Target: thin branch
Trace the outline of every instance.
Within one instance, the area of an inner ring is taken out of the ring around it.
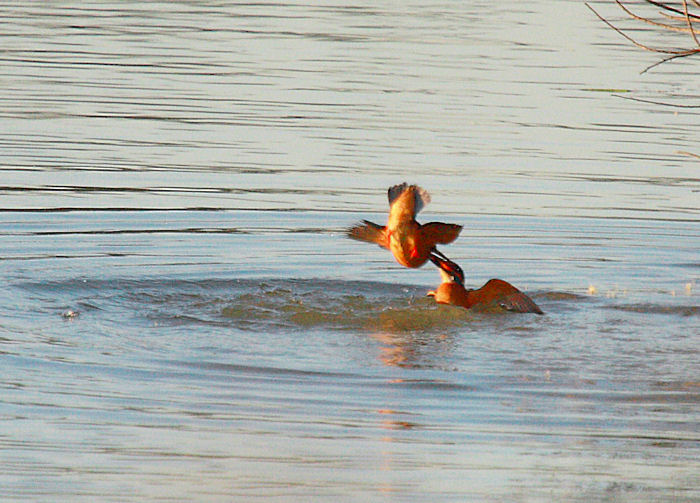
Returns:
[[[634,19],[669,30],[690,33],[697,47],[689,49],[667,49],[651,47],[639,42],[619,28],[615,26],[601,15],[588,3],[584,2],[587,7],[602,21],[611,28],[633,44],[638,47],[648,51],[669,55],[662,60],[651,65],[644,69],[641,73],[644,73],[661,64],[675,59],[692,55],[700,54],[700,40],[698,36],[700,32],[693,27],[693,20],[700,20],[700,16],[693,14],[689,12],[687,0],[683,0],[683,10],[679,10],[675,8],[655,0],[644,0],[650,4],[656,6],[662,9],[661,15],[671,17],[663,11],[673,12],[684,17],[680,18],[672,18],[687,25],[684,27],[662,23],[637,15],[632,12],[619,0],[615,0],[615,3],[629,16]],[[689,0],[695,5],[700,6],[700,0]]]
[[[668,11],[674,12],[681,15],[681,16],[685,16],[685,12],[662,3],[654,0],[645,0],[646,2]],[[696,19],[700,20],[700,15],[690,14],[690,16]],[[697,0],[692,1],[697,4]]]
[[[672,60],[700,53],[700,50],[695,49],[690,51],[682,53],[675,54],[667,57],[647,67],[640,73],[643,74],[655,67]]]
[[[689,105],[677,104],[666,102],[650,100],[632,97],[630,96],[625,96],[618,94],[612,94],[612,96],[624,99],[651,104],[682,108],[700,108],[700,105]]]
[[[688,29],[690,30],[691,35],[695,42],[698,47],[700,48],[700,42],[699,42],[694,30],[693,27],[688,10],[687,1],[683,0],[683,3],[686,20],[688,25]]]
[[[615,31],[632,43],[637,46],[645,50],[655,52],[663,52],[668,53],[668,51],[657,50],[644,45],[638,42],[623,32],[623,31],[616,27],[599,14],[589,3],[585,2],[585,4],[598,18]]]
[[[607,25],[636,46],[648,51],[666,54],[670,54],[676,56],[693,54],[695,50],[688,54],[684,53],[688,51],[678,51],[654,48],[641,44],[608,21],[603,17],[589,4],[585,1],[585,5],[602,21]],[[630,12],[617,0],[616,1],[626,12]]]
[[[656,26],[658,26],[671,31],[686,32],[690,31],[685,27],[676,26],[658,22],[635,14],[632,12],[623,4],[618,0],[616,2],[621,9],[627,14],[634,19]],[[684,17],[680,18],[675,16],[670,19],[686,22],[686,18]],[[670,16],[662,12],[661,14],[665,16]],[[690,29],[692,32],[692,28]]]
[[[685,16],[674,15],[660,10],[659,14],[665,18],[671,20],[684,23],[686,22]],[[681,27],[673,27],[676,29],[673,31],[681,31],[688,32],[687,28]]]

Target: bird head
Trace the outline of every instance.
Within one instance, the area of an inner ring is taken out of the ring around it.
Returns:
[[[435,255],[437,254],[431,252],[430,259],[439,269],[443,282],[454,282],[463,285],[464,283],[464,275],[463,271],[459,265],[443,256]]]

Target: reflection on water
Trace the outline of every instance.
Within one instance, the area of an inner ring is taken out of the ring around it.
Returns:
[[[640,76],[653,57],[629,47],[578,2],[477,3],[379,2],[316,6],[299,3],[127,3],[27,3],[2,7],[0,66],[0,275],[6,282],[0,293],[0,484],[6,501],[543,501],[696,501],[700,500],[698,248],[697,108],[673,106],[697,95],[697,66],[673,62]],[[475,313],[434,303],[424,295],[440,281],[432,266],[411,271],[397,266],[383,250],[347,240],[342,231],[359,218],[385,219],[385,188],[405,180],[423,185],[434,195],[424,219],[445,215],[465,227],[449,254],[463,266],[470,287],[499,276],[531,295],[547,313],[544,317]]]
[[[436,306],[420,295],[424,287],[387,283],[317,279],[241,279],[161,280],[154,278],[112,281],[78,279],[18,283],[15,292],[35,312],[31,322],[13,314],[3,327],[2,351],[6,367],[4,421],[11,427],[0,442],[9,455],[5,479],[14,498],[40,494],[31,488],[52,486],[59,472],[74,484],[53,494],[106,494],[116,499],[171,497],[184,500],[201,496],[197,477],[212,480],[211,497],[237,495],[248,499],[269,491],[283,498],[375,498],[379,494],[421,495],[444,501],[455,495],[496,501],[510,496],[515,488],[536,500],[556,493],[566,500],[582,501],[611,493],[624,499],[692,501],[697,495],[697,417],[700,387],[696,379],[698,311],[685,309],[692,296],[675,305],[671,295],[656,298],[665,305],[632,304],[626,299],[537,291],[531,293],[548,310],[545,316],[479,314],[448,306]],[[34,474],[30,486],[8,477],[18,472]],[[67,322],[60,318],[66,306],[81,313]],[[120,481],[126,476],[140,485],[131,494]],[[324,309],[337,316],[317,316]],[[70,457],[55,455],[70,450]]]

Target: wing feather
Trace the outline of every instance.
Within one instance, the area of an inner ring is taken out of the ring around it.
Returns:
[[[405,181],[404,183],[393,186],[388,189],[388,196],[390,207],[406,190],[413,190],[414,202],[413,212],[414,216],[422,210],[431,200],[429,193],[424,189],[416,185],[408,185]]]
[[[455,224],[449,224],[438,222],[431,222],[421,226],[421,231],[426,243],[429,243],[433,245],[440,244],[448,244],[455,240],[459,235],[462,229],[462,226]]]

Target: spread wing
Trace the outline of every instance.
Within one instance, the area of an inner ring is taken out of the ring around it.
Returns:
[[[461,232],[462,226],[454,224],[449,224],[437,222],[431,222],[421,226],[421,231],[426,243],[429,243],[433,245],[438,244],[448,244],[455,240]]]
[[[483,291],[484,297],[491,297],[496,304],[509,311],[524,313],[531,313],[544,314],[532,299],[509,283],[499,279],[491,279],[479,291]]]
[[[396,200],[406,191],[411,191],[413,194],[413,206],[411,209],[414,216],[421,211],[421,209],[431,202],[430,194],[424,189],[416,185],[408,185],[406,182],[393,186],[388,189],[388,199],[391,207]],[[404,205],[410,205],[410,202],[405,202]]]
[[[477,290],[471,293],[480,300],[478,302],[484,305],[497,306],[508,311],[512,311],[518,313],[532,313],[543,314],[538,305],[529,297],[506,281],[494,278],[487,281],[486,284]]]
[[[500,306],[507,310],[522,313],[530,313],[543,314],[542,310],[537,305],[531,298],[521,292],[517,292],[509,295],[504,296],[498,300]]]

